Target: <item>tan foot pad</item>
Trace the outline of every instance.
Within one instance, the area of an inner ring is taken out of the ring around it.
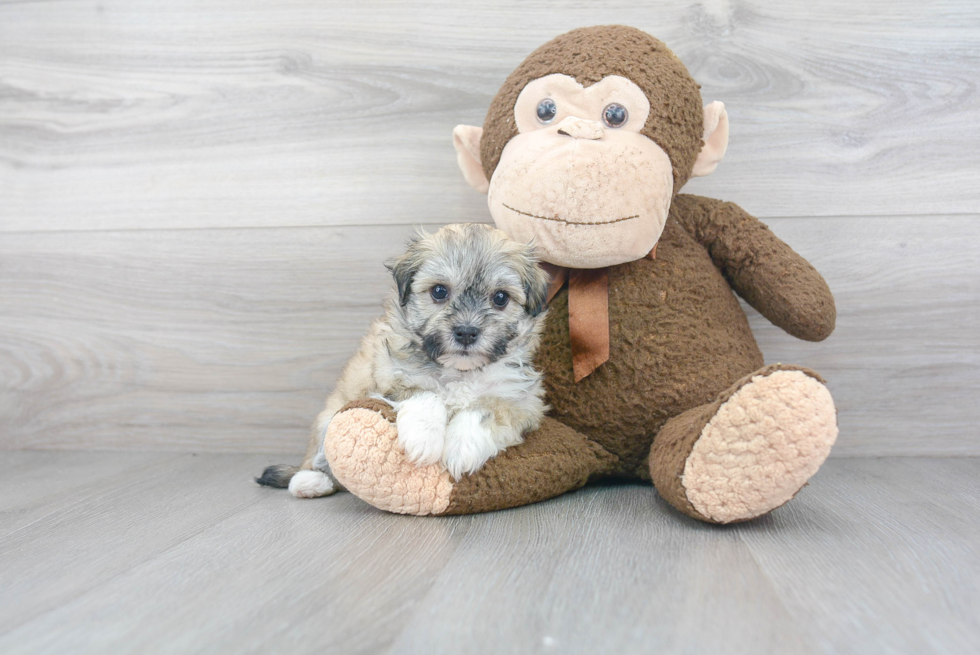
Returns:
[[[828,455],[838,433],[835,407],[829,391],[822,383],[800,371],[779,370],[767,376],[756,376],[731,396],[705,426],[685,464],[682,481],[688,500],[699,513],[715,521],[726,523],[754,518],[782,505],[792,498],[818,469]]]
[[[398,444],[396,426],[377,411],[365,408],[354,408],[340,411],[331,421],[325,441],[325,453],[332,472],[344,487],[366,502],[380,509],[396,513],[419,515],[442,514],[448,507],[453,485],[448,473],[438,464],[420,467],[408,461]]]

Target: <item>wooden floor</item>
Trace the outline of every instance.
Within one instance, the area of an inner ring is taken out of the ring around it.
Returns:
[[[271,459],[266,455],[14,451],[0,456],[0,653],[490,653],[977,653],[980,633],[980,459],[874,458],[831,460],[793,502],[760,521],[729,527],[704,526],[671,511],[649,486],[633,485],[593,487],[538,505],[484,515],[439,519],[403,517],[379,512],[348,494],[304,502],[253,484],[250,477]]]

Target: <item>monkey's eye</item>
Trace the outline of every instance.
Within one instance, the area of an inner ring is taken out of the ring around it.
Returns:
[[[628,121],[628,112],[625,107],[617,103],[611,103],[604,108],[602,116],[604,122],[608,127],[615,128],[623,126]]]
[[[557,113],[557,107],[554,101],[551,98],[547,98],[540,101],[537,106],[536,112],[538,121],[543,124],[547,124],[553,121]]]
[[[502,291],[497,291],[492,297],[492,301],[495,307],[502,309],[508,304],[509,300],[509,296],[506,292]]]
[[[430,290],[430,294],[433,300],[438,303],[444,301],[448,297],[449,293],[448,288],[443,285],[434,285]]]

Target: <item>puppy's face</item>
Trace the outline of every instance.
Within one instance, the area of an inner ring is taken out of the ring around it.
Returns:
[[[538,319],[544,308],[548,282],[547,276],[538,266],[532,248],[514,241],[502,232],[484,224],[458,224],[444,227],[434,234],[421,234],[411,242],[407,253],[390,266],[398,288],[400,312],[403,323],[418,339],[429,358],[442,366],[465,370],[480,368],[509,353],[515,341],[522,342],[535,331]]]

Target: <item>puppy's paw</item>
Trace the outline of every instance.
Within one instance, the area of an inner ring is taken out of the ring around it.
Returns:
[[[396,421],[399,443],[409,460],[419,465],[429,465],[440,461],[445,445],[447,417],[447,408],[439,397],[431,393],[423,393],[408,399],[400,404]]]
[[[490,421],[482,411],[465,410],[458,413],[450,422],[447,429],[445,451],[442,458],[443,464],[454,480],[458,480],[464,473],[469,474],[475,473],[492,457],[502,449],[497,442]]]
[[[333,480],[328,475],[321,471],[315,470],[301,470],[291,477],[288,488],[291,494],[298,498],[312,498],[326,496],[335,493],[338,489]]]

